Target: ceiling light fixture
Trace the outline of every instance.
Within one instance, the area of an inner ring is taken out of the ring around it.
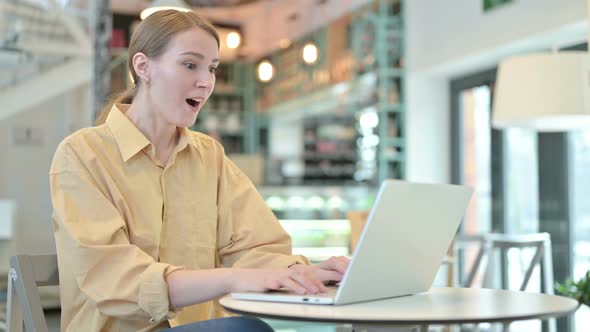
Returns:
[[[187,12],[192,10],[183,0],[154,0],[149,7],[145,8],[140,14],[140,18],[143,20],[150,15],[157,11],[170,9]]]
[[[241,36],[238,32],[234,31],[232,31],[227,34],[226,39],[226,43],[227,47],[231,49],[235,49],[239,47],[241,43]]]
[[[310,41],[305,44],[302,50],[302,57],[305,63],[312,65],[316,63],[318,59],[319,55],[319,50],[316,44],[315,43]]]
[[[274,76],[274,67],[272,63],[268,60],[263,60],[258,64],[257,69],[257,76],[259,80],[260,81],[266,83],[271,81]]]
[[[494,95],[492,118],[492,125],[497,128],[519,127],[531,129],[542,132],[577,130],[590,128],[590,62],[587,52],[572,51],[558,52],[556,46],[553,52],[515,56],[502,61],[498,68],[498,74]],[[587,13],[590,18],[590,5]],[[590,42],[590,33],[587,38]]]
[[[516,56],[503,61],[499,67],[494,97],[493,124],[496,128],[516,127],[529,128],[539,131],[563,131],[586,128],[590,128],[590,84],[588,74],[590,66],[587,52],[576,52],[572,51]]]
[[[256,74],[259,81],[264,83],[268,83],[274,78],[275,74],[275,67],[269,59],[264,59],[257,64],[256,70]],[[272,14],[272,8],[274,1],[267,1],[265,8],[266,12],[265,15],[268,21],[273,21],[271,20]],[[265,36],[264,34],[265,46],[270,45],[270,37],[271,29],[264,29]]]
[[[324,8],[322,5],[326,3],[321,1],[316,1],[316,3],[310,5],[314,8],[311,8],[311,25],[313,30],[308,40],[303,47],[301,51],[301,56],[305,64],[310,65],[310,66],[316,64],[320,56],[320,51],[317,43],[318,25],[316,21],[316,15],[319,15],[319,17],[324,17]]]

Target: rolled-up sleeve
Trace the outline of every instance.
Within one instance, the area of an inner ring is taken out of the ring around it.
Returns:
[[[173,317],[176,312],[169,306],[168,289],[165,279],[166,275],[183,267],[158,262],[152,257],[130,242],[126,223],[122,216],[83,165],[68,148],[67,144],[61,144],[56,153],[50,174],[51,195],[54,207],[53,220],[59,264],[61,281],[73,282],[90,301],[94,303],[103,315],[128,319],[145,319],[156,321]]]
[[[294,264],[310,264],[305,257],[291,254],[292,249],[290,236],[284,230],[270,209],[249,179],[239,169],[231,160],[224,155],[221,159],[219,170],[219,185],[218,196],[219,218],[219,242],[222,246],[219,251],[220,263],[227,267],[287,267]]]

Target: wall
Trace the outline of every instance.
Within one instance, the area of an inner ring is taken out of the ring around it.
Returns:
[[[87,122],[88,98],[89,86],[85,85],[74,90],[66,95],[62,95],[46,101],[43,105],[20,113],[0,121],[0,150],[2,154],[0,162],[0,198],[16,200],[16,213],[15,232],[16,248],[17,252],[34,253],[54,252],[55,248],[50,220],[52,209],[49,186],[48,173],[55,149],[61,140],[67,135]],[[33,128],[33,138],[39,137],[40,143],[15,144],[15,128],[27,128]]]
[[[482,0],[453,0],[445,1],[411,0],[405,2],[406,6],[408,41],[407,55],[410,71],[415,72],[430,70],[440,66],[488,53],[496,53],[503,49],[512,47],[518,43],[533,44],[535,40],[539,40],[537,47],[542,45],[544,36],[556,34],[556,43],[567,43],[579,38],[586,39],[585,21],[587,17],[586,0],[516,0],[512,3],[488,12],[484,14],[482,10]],[[543,41],[551,45],[550,39]]]
[[[586,9],[586,0],[515,0],[511,3],[483,15],[481,0],[456,0],[442,1],[420,0],[405,0],[407,47],[406,51],[408,76],[406,87],[408,138],[408,158],[407,173],[409,179],[419,181],[450,182],[449,83],[451,79],[490,68],[496,66],[501,59],[513,54],[545,50],[586,40],[587,36]]]
[[[407,100],[407,116],[406,120],[407,132],[407,164],[406,173],[409,180],[418,181],[447,183],[451,179],[446,175],[450,174],[450,138],[450,130],[448,106],[449,102],[448,81],[443,78],[432,75],[422,75],[418,77],[414,75],[409,75],[406,85],[408,93],[406,96]]]

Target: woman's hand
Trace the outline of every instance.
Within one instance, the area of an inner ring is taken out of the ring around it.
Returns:
[[[348,259],[344,257],[333,257],[321,263],[314,265],[295,264],[288,268],[276,269],[243,269],[225,268],[201,270],[177,270],[167,275],[166,279],[171,306],[177,308],[207,301],[231,292],[261,292],[284,288],[299,294],[314,294],[327,291],[324,284],[341,281],[349,263]]]
[[[316,265],[301,265],[297,264],[290,267],[291,268],[301,270],[309,270],[313,274],[325,284],[336,282],[340,282],[342,278],[348,267],[350,261],[348,258],[341,256],[334,256]]]
[[[311,269],[294,268],[295,265],[289,268],[275,269],[233,269],[233,274],[230,279],[230,292],[262,292],[272,290],[277,290],[283,288],[294,292],[298,294],[313,294],[325,292],[326,289],[321,279],[315,275]],[[301,265],[301,267],[310,267],[305,265]]]
[[[327,291],[324,285],[331,282],[339,282],[342,278],[349,264],[349,260],[344,257],[333,257],[321,263],[314,265],[295,264],[288,268],[278,269],[234,269],[234,274],[231,278],[230,292],[262,292],[270,290],[276,290],[284,288],[299,294],[314,294]]]

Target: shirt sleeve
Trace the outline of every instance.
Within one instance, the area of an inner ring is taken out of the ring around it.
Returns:
[[[219,242],[222,246],[219,250],[220,264],[226,267],[287,267],[294,264],[310,264],[305,257],[291,254],[291,238],[284,230],[272,212],[251,182],[227,156],[223,155],[220,167],[218,197],[219,225]]]
[[[60,277],[75,281],[81,292],[89,298],[104,315],[126,319],[148,319],[152,322],[174,317],[175,313],[170,307],[167,284],[165,278],[167,274],[183,268],[155,261],[152,257],[130,242],[125,221],[119,212],[84,166],[67,144],[62,143],[56,152],[50,173],[51,196],[54,209],[53,219],[57,251],[60,262]]]

